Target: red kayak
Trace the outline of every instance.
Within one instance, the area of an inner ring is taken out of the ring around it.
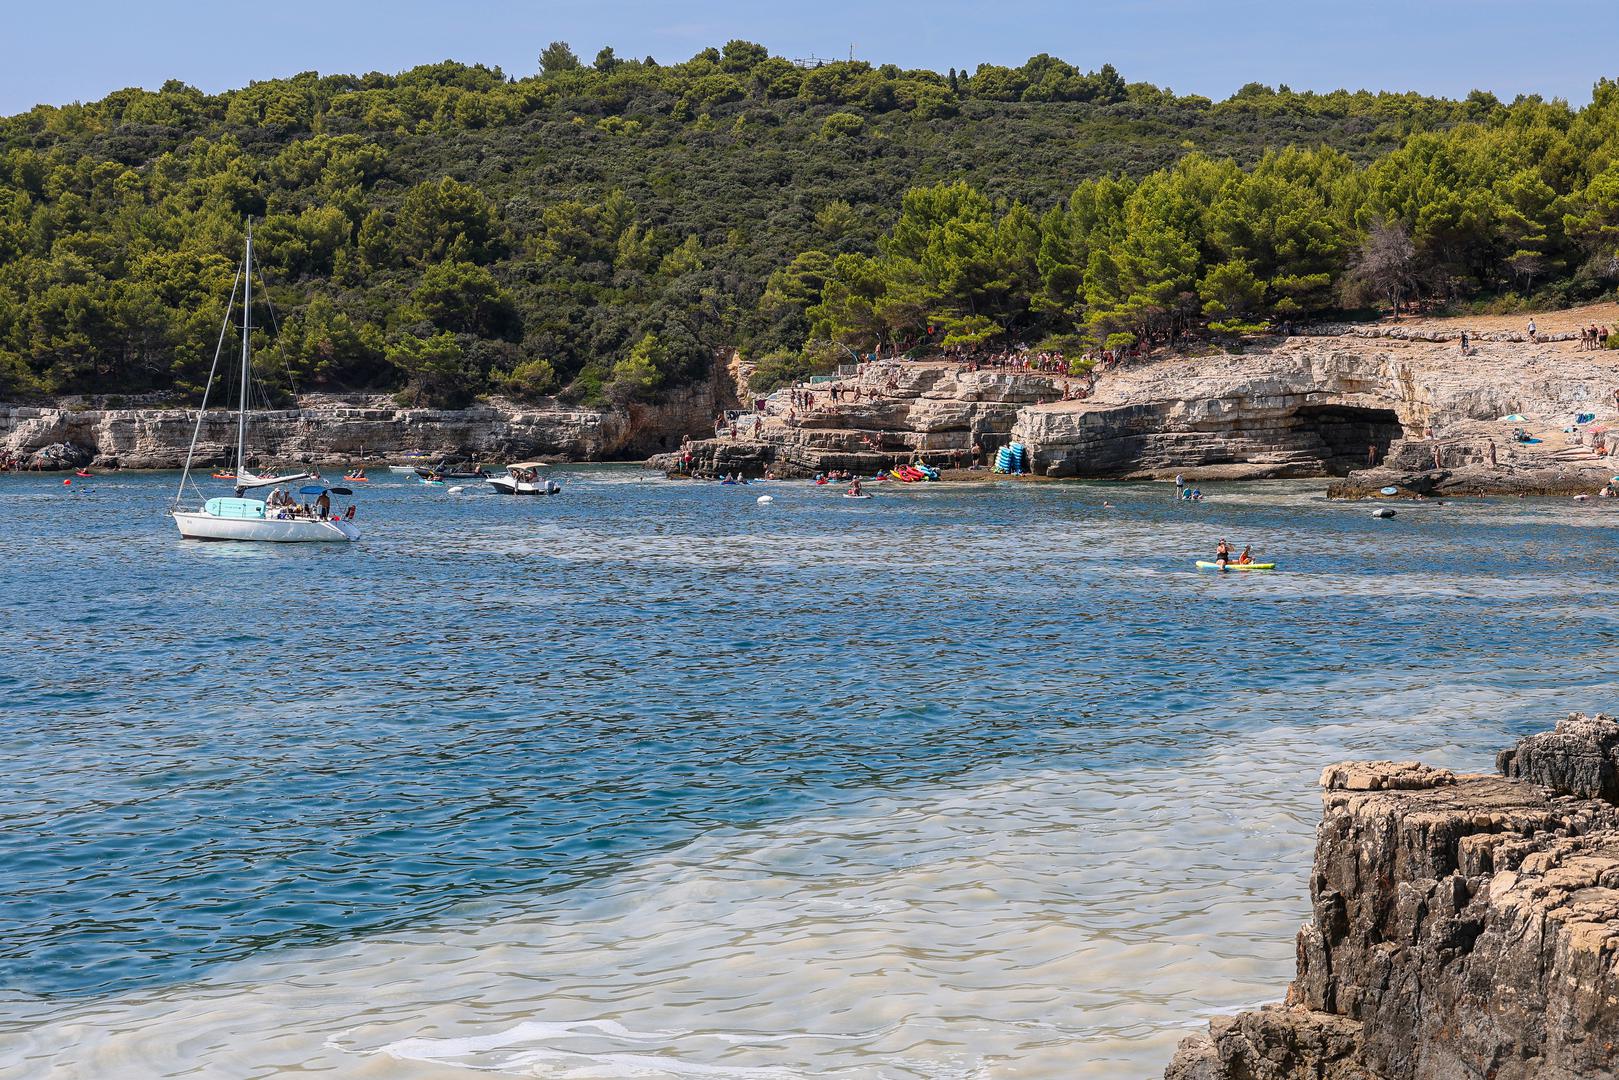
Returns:
[[[79,470],[75,470],[75,476],[82,478],[88,478],[95,475],[87,471]]]

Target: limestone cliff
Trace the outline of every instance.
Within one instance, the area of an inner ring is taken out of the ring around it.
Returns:
[[[1084,401],[1059,402],[1024,410],[1011,435],[1029,446],[1036,471],[1056,476],[1157,476],[1177,471],[1198,475],[1275,476],[1343,475],[1388,460],[1405,472],[1433,471],[1433,450],[1423,436],[1469,430],[1478,443],[1439,466],[1487,463],[1487,441],[1496,439],[1500,463],[1511,449],[1516,468],[1528,472],[1564,470],[1575,477],[1570,483],[1587,490],[1607,465],[1562,437],[1561,428],[1582,413],[1594,414],[1599,424],[1619,419],[1619,369],[1611,352],[1579,352],[1570,341],[1480,341],[1463,354],[1457,346],[1412,338],[1338,333],[1297,337],[1259,345],[1239,355],[1167,360],[1125,367],[1100,379],[1094,396]],[[1523,414],[1547,437],[1532,446],[1509,443],[1513,425],[1500,424],[1501,416]],[[1460,478],[1457,486],[1478,486],[1478,476]],[[1579,460],[1555,460],[1550,455],[1569,451]],[[1362,485],[1374,489],[1397,479]]]
[[[1353,763],[1329,767],[1322,776],[1324,810],[1311,879],[1312,921],[1299,932],[1296,976],[1284,1004],[1210,1022],[1209,1032],[1184,1039],[1165,1075],[1167,1080],[1567,1080],[1619,1076],[1619,807],[1619,724],[1606,717],[1570,716],[1552,732],[1530,737],[1497,759],[1502,776],[1460,775],[1411,763]]]
[[[968,371],[963,365],[937,361],[873,363],[860,373],[814,389],[814,404],[795,405],[790,391],[772,394],[765,412],[741,417],[737,439],[704,440],[694,447],[696,472],[726,472],[739,468],[752,473],[770,465],[790,474],[807,474],[836,468],[867,472],[920,456],[943,465],[967,454],[975,443],[990,450],[1005,443],[1021,409],[1063,395],[1058,377],[1001,370]],[[673,470],[679,465],[675,454],[653,458],[653,466]]]
[[[316,394],[301,399],[297,408],[253,413],[249,433],[250,456],[257,462],[343,463],[396,456],[408,450],[495,461],[532,456],[551,456],[573,460],[630,459],[678,445],[684,436],[709,430],[716,406],[715,390],[707,383],[676,393],[658,404],[594,409],[553,402],[539,408],[498,401],[458,410],[403,408],[385,397],[337,399]],[[54,445],[69,444],[86,449],[99,465],[132,468],[174,468],[182,465],[197,418],[195,409],[0,406],[0,452],[25,457]],[[234,458],[236,418],[224,410],[207,412],[198,441],[199,464],[223,463]]]
[[[1465,355],[1449,332],[1396,327],[1326,327],[1313,334],[1249,342],[1242,353],[1129,361],[1090,381],[1009,369],[972,371],[943,361],[877,363],[815,390],[813,406],[773,394],[763,416],[743,415],[736,438],[698,444],[694,451],[698,472],[773,466],[791,474],[837,469],[864,471],[919,457],[943,466],[976,443],[991,452],[1010,440],[1026,444],[1035,473],[1055,477],[1161,477],[1181,472],[1195,479],[1302,476],[1351,476],[1339,493],[1363,494],[1391,484],[1411,492],[1498,490],[1551,493],[1596,491],[1613,471],[1584,434],[1564,435],[1579,414],[1593,414],[1596,426],[1619,422],[1619,354],[1580,350],[1565,332],[1528,342],[1521,334],[1494,332],[1475,337]],[[1509,414],[1524,414],[1536,443],[1515,443]],[[653,463],[671,469],[673,457]]]

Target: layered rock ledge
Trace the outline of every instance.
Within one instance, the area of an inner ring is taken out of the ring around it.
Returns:
[[[1026,445],[1033,473],[1045,477],[1161,479],[1180,474],[1194,480],[1335,476],[1331,494],[1358,498],[1391,486],[1408,495],[1500,493],[1593,494],[1618,471],[1605,454],[1603,431],[1612,424],[1619,449],[1619,352],[1580,349],[1576,334],[1562,331],[1533,339],[1501,329],[1475,333],[1463,354],[1454,325],[1441,327],[1326,327],[1318,334],[1250,341],[1241,353],[1133,360],[1089,380],[1024,371],[976,370],[941,361],[875,363],[814,390],[812,406],[773,394],[763,414],[739,417],[738,437],[699,441],[692,449],[692,470],[700,474],[773,468],[788,475],[844,469],[863,473],[915,458],[946,468],[977,444],[988,455],[1009,441]],[[677,454],[650,461],[653,466],[678,471]],[[1517,428],[1534,442],[1514,439]]]
[[[709,428],[716,409],[735,404],[707,382],[683,391],[658,404],[595,409],[554,402],[532,408],[500,400],[455,410],[401,407],[383,396],[343,399],[309,394],[295,408],[253,412],[248,446],[253,460],[329,464],[381,459],[409,452],[496,461],[543,455],[575,460],[635,459],[679,444],[684,435]],[[102,467],[177,468],[183,464],[198,416],[197,410],[177,408],[94,408],[82,406],[64,407],[0,406],[0,453],[33,461],[43,468],[65,468],[90,462]],[[203,419],[197,447],[197,464],[223,464],[234,459],[237,420],[229,411],[210,409]]]
[[[1574,715],[1498,756],[1499,776],[1458,774],[1409,762],[1362,762],[1329,766],[1322,775],[1323,807],[1311,880],[1312,920],[1298,932],[1296,976],[1282,1004],[1211,1021],[1208,1032],[1186,1037],[1165,1073],[1166,1080],[1567,1080],[1619,1076],[1619,741],[1619,724],[1607,717]]]

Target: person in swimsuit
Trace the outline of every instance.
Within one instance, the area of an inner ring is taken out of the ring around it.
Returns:
[[[850,488],[847,493],[852,496],[859,497],[863,495],[860,479],[854,478]]]
[[[1244,565],[1252,564],[1254,560],[1252,559],[1251,545],[1246,545],[1238,559],[1237,562]]]
[[[1217,565],[1223,572],[1231,560],[1231,552],[1230,547],[1225,539],[1221,538],[1218,544],[1215,559]]]

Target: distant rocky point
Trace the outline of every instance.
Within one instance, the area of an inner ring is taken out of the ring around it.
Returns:
[[[403,407],[382,395],[356,400],[309,394],[293,408],[254,412],[250,438],[250,463],[343,464],[396,457],[410,450],[429,456],[499,461],[541,456],[581,461],[634,459],[678,444],[685,432],[708,429],[716,410],[732,403],[706,382],[673,393],[660,404],[594,408],[556,402],[531,407],[498,400],[459,410]],[[18,457],[25,467],[50,470],[84,466],[162,469],[182,466],[199,416],[195,409],[142,406],[134,408],[40,407],[0,405],[0,456]],[[223,409],[209,409],[198,437],[197,464],[216,465],[234,461],[237,417]]]

